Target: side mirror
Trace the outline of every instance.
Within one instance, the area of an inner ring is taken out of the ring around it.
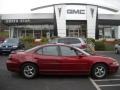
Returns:
[[[79,56],[80,57],[84,57],[85,55],[83,53],[79,53],[78,57]]]

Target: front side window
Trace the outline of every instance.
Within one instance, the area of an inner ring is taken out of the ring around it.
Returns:
[[[60,47],[62,56],[77,56],[77,52],[74,48],[62,46]]]

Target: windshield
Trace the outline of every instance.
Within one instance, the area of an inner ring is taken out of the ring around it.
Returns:
[[[18,43],[18,39],[13,38],[15,39],[11,38],[9,39],[7,39],[3,42],[6,43],[13,43],[17,44]]]

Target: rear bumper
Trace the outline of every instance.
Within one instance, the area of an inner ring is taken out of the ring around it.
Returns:
[[[8,70],[12,72],[20,72],[20,64],[19,64],[16,62],[10,61],[12,60],[7,60],[6,65]]]

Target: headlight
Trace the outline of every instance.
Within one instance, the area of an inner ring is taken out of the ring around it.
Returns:
[[[13,48],[17,48],[19,46],[14,45]]]
[[[113,61],[113,63],[111,64],[119,66],[119,63],[117,61]]]

